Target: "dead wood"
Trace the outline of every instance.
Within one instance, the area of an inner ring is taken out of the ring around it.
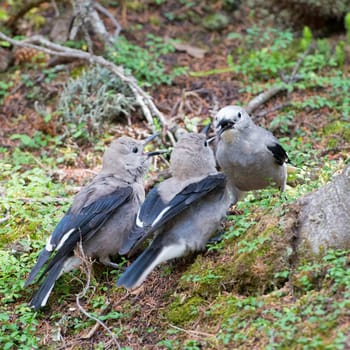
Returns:
[[[1,32],[0,33],[0,38],[15,46],[30,48],[41,51],[54,56],[67,57],[85,60],[92,64],[96,64],[105,67],[117,76],[129,86],[133,93],[137,102],[138,103],[149,126],[153,132],[156,132],[156,127],[152,117],[157,117],[160,124],[172,143],[174,144],[175,140],[169,129],[169,125],[163,114],[157,108],[152,99],[138,84],[135,78],[125,73],[123,67],[118,66],[101,56],[96,55],[77,49],[69,48],[52,42],[39,35],[33,36],[21,41],[13,39]]]

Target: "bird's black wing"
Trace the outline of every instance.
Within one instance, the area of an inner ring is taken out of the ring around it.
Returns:
[[[111,193],[100,197],[89,205],[82,208],[79,212],[74,214],[71,209],[67,213],[62,219],[55,229],[43,251],[39,255],[38,260],[27,278],[26,285],[32,282],[41,269],[47,262],[52,254],[56,252],[55,256],[49,263],[43,273],[44,275],[62,256],[71,254],[77,242],[91,236],[110,216],[115,210],[126,202],[133,192],[132,187],[128,186],[119,188]]]
[[[187,208],[192,204],[210,192],[216,190],[224,188],[226,184],[226,176],[222,173],[217,173],[219,174],[210,175],[199,181],[190,184],[177,194],[175,196],[170,202],[165,203],[160,196],[156,188],[152,189],[147,196],[141,208],[136,220],[136,223],[133,228],[127,239],[123,244],[119,252],[120,254],[124,254],[128,253],[136,247],[154,232],[171,219]]]
[[[273,143],[275,144],[269,145],[266,147],[272,152],[273,156],[275,159],[276,163],[282,166],[285,163],[289,161],[288,155],[287,154],[283,147],[278,143]]]

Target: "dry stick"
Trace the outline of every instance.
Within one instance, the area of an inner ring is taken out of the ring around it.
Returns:
[[[315,42],[311,42],[304,52],[300,57],[296,63],[290,76],[288,80],[287,81],[288,85],[290,83],[294,83],[297,79],[296,80],[297,73],[302,63],[306,57],[315,46]]]
[[[212,338],[217,337],[215,336],[217,335],[204,332],[189,330],[184,329],[180,327],[170,324],[169,325],[169,326],[177,330],[179,330],[188,334],[193,335],[198,337],[202,336],[203,337]]]
[[[112,305],[115,309],[116,306],[126,299],[129,295],[129,293],[127,293],[120,299],[119,299],[117,303],[113,305],[110,302],[105,308],[104,308],[100,314],[100,316],[106,315],[112,308]],[[90,331],[81,337],[81,339],[91,339],[94,335],[101,325],[101,324],[97,322],[90,330]]]
[[[250,114],[254,112],[255,110],[274,96],[280,92],[285,90],[287,88],[284,86],[275,86],[253,98],[248,104],[246,108],[246,111]]]
[[[86,295],[89,288],[90,288],[91,274],[91,264],[88,262],[82,247],[82,241],[80,241],[79,245],[78,245],[80,257],[85,266],[86,270],[87,281],[86,284],[81,292],[76,295],[76,303],[80,311],[87,317],[95,321],[103,327],[109,334],[113,340],[113,341],[119,350],[121,349],[120,345],[115,336],[108,326],[107,327],[105,323],[89,313],[84,309],[80,302],[80,298],[82,298]]]
[[[84,334],[79,338],[83,339],[91,339],[94,335],[101,325],[99,322],[96,322],[94,326],[92,327],[88,333]],[[112,304],[110,302],[101,312],[99,315],[100,317],[105,315],[109,313],[110,312],[112,308]]]
[[[283,85],[275,86],[253,98],[247,105],[246,109],[249,114],[253,113],[255,110],[274,96],[279,93],[286,90],[288,85],[293,83],[297,81],[297,73],[301,65],[305,58],[309,53],[314,46],[314,43],[311,43],[300,57],[294,66],[291,74],[289,78],[285,82],[287,85]]]
[[[96,2],[94,4],[95,9],[110,19],[116,29],[114,33],[114,37],[118,37],[122,29],[121,25],[119,23],[113,15],[104,7],[100,4]]]
[[[19,197],[17,198],[6,198],[6,201],[9,202],[18,202],[18,201],[26,203],[65,203],[71,201],[71,198],[59,197],[48,197],[39,199],[33,198],[23,197]],[[0,198],[0,202],[2,201]]]
[[[283,103],[276,106],[268,110],[262,111],[264,112],[259,112],[258,114],[259,118],[263,118],[264,117],[268,114],[282,109],[292,104],[289,102],[285,102],[287,103]]]
[[[103,40],[105,45],[109,46],[113,43],[114,39],[108,32],[104,24],[97,13],[95,5],[93,0],[72,0],[73,5],[76,19],[77,17],[80,22],[77,24],[76,34],[79,30],[81,28],[89,48],[90,46],[89,52],[92,52],[92,42],[89,34],[87,28],[87,24],[89,23],[93,29],[94,32],[100,36]],[[74,39],[75,35],[69,37]]]
[[[346,151],[350,150],[350,146],[339,146],[337,147],[324,149],[320,154],[320,157],[322,157],[328,154],[329,153],[337,153],[342,151]]]
[[[52,55],[81,59],[89,61],[89,62],[103,66],[119,77],[123,81],[128,84],[141,108],[148,123],[154,132],[156,131],[152,116],[153,114],[157,117],[163,128],[167,129],[168,124],[165,118],[155,105],[150,96],[142,89],[138,85],[134,77],[125,75],[122,67],[118,66],[102,57],[102,56],[93,55],[89,53],[76,49],[65,47],[61,45],[53,43],[41,36],[36,35],[22,41],[15,40],[0,32],[0,38],[16,46],[30,48],[47,53],[47,54]],[[166,131],[173,145],[175,141],[173,136],[169,130]],[[39,46],[32,43],[39,43]]]

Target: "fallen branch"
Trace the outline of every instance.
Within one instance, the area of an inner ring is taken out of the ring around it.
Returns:
[[[119,299],[117,303],[112,305],[111,303],[109,304],[101,311],[100,316],[103,316],[107,314],[112,308],[112,307],[114,308],[123,301],[129,296],[129,293],[127,293],[120,299]],[[82,336],[81,335],[81,339],[91,339],[99,328],[100,328],[101,324],[97,322],[96,322],[94,326],[90,329],[91,330]]]
[[[104,7],[100,4],[96,2],[94,4],[95,9],[101,13],[102,14],[109,18],[111,22],[112,22],[116,29],[115,28],[114,36],[115,38],[118,37],[122,29],[121,25],[119,23],[113,15]]]
[[[260,118],[262,118],[266,116],[268,114],[282,109],[292,104],[290,102],[286,102],[273,107],[273,108],[260,112],[259,112],[257,116]]]
[[[38,198],[18,197],[15,198],[6,198],[6,203],[7,202],[13,202],[18,203],[19,201],[25,203],[66,203],[72,200],[70,199],[72,198],[58,197],[54,197]],[[5,200],[4,198],[4,200],[0,200],[0,202],[4,202]]]
[[[97,64],[109,69],[112,73],[116,75],[129,86],[142,110],[143,114],[147,121],[153,132],[156,132],[156,128],[153,119],[153,115],[157,118],[169,137],[171,142],[174,143],[174,138],[169,130],[167,121],[163,115],[155,105],[152,99],[143,89],[139,87],[135,78],[124,73],[123,67],[118,66],[101,56],[94,55],[80,50],[66,47],[52,42],[39,35],[33,36],[22,41],[15,40],[0,32],[0,38],[15,46],[30,48],[44,52],[50,55],[80,59],[85,60],[93,64]]]
[[[194,336],[201,337],[211,338],[215,338],[217,336],[214,334],[212,334],[204,332],[191,330],[187,330],[177,326],[170,324],[169,325],[169,326],[175,329],[186,333]]]
[[[90,329],[90,331],[85,334],[83,334],[80,338],[85,340],[86,339],[91,339],[99,328],[100,328],[101,324],[98,322],[96,322],[94,326]],[[112,304],[108,304],[101,312],[99,315],[100,317],[105,315],[109,313],[110,312],[112,308]]]
[[[268,90],[261,93],[250,101],[245,109],[250,114],[252,113],[263,104],[264,104],[273,97],[279,93],[286,90],[288,88],[284,85],[279,85],[274,87],[273,87]]]
[[[274,86],[266,91],[261,93],[250,101],[247,106],[246,109],[249,114],[253,113],[253,112],[263,104],[264,104],[273,97],[279,93],[288,90],[289,86],[293,84],[301,78],[296,75],[301,65],[305,58],[309,53],[314,46],[314,43],[311,43],[300,57],[294,66],[291,75],[288,77],[281,77],[285,84],[277,85],[279,86]]]
[[[338,153],[342,151],[346,151],[350,150],[350,146],[339,146],[337,147],[324,149],[320,154],[320,157],[322,157],[330,153]]]

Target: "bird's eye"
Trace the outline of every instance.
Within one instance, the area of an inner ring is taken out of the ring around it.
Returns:
[[[239,117],[237,118],[241,118],[241,113],[239,111],[237,116]]]
[[[137,153],[138,152],[138,148],[135,146],[132,150],[133,153]]]
[[[208,143],[206,139],[204,142],[204,146],[207,147],[208,145]]]

